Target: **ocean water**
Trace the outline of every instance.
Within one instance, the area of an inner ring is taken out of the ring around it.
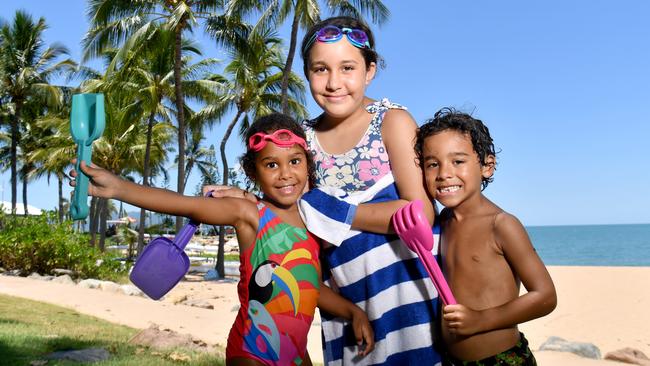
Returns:
[[[591,225],[569,226],[532,226],[526,228],[533,244],[544,263],[548,265],[595,266],[650,266],[650,224],[630,224],[628,225]]]

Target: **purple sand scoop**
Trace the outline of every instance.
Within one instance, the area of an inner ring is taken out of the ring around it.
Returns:
[[[433,245],[433,237],[430,225],[423,212],[423,203],[419,199],[414,201],[399,209],[395,213],[392,218],[394,229],[408,248],[417,253],[424,265],[444,305],[451,305],[457,303],[449,287],[445,278],[432,253]]]
[[[185,247],[191,239],[197,228],[199,223],[191,221],[183,227],[173,240],[163,237],[156,238],[149,243],[137,259],[130,275],[131,282],[144,292],[148,296],[154,300],[158,300],[168,292],[182,279],[189,269],[190,263],[188,256],[184,251]]]
[[[155,300],[159,299],[172,289],[184,276],[188,271],[190,264],[189,259],[184,249],[191,239],[200,224],[201,223],[191,220],[178,232],[173,241],[164,237],[157,237],[149,243],[137,259],[130,275],[130,280],[149,297]],[[210,196],[213,194],[209,191],[205,196]]]

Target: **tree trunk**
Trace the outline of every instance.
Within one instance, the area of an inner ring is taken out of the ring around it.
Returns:
[[[93,196],[91,199],[90,212],[89,219],[90,247],[95,247],[96,245],[97,222],[98,214],[99,210],[100,202],[98,198]]]
[[[59,213],[58,215],[59,219],[59,223],[62,223],[64,220],[64,215],[63,188],[63,178],[61,173],[57,173],[58,196],[58,209]]]
[[[241,109],[238,109],[236,115],[227,128],[222,139],[220,146],[220,151],[223,167],[222,185],[227,185],[229,176],[228,171],[228,164],[225,151],[226,151],[226,144],[242,113]],[[225,246],[225,226],[219,226],[219,240],[217,258],[215,269],[222,279],[225,275],[225,262],[224,258]]]
[[[177,191],[180,195],[184,193],[184,172],[185,134],[184,103],[182,87],[181,62],[181,51],[182,33],[186,20],[185,18],[180,20],[175,31],[175,36],[174,57],[175,55],[174,68],[175,91],[178,125],[178,164]],[[183,222],[182,217],[178,216],[176,218],[176,232],[180,231]]]
[[[23,203],[24,213],[24,217],[27,217],[29,213],[28,214],[27,194],[27,184],[26,171],[24,175],[23,173],[22,186],[22,193]]]
[[[99,199],[100,205],[99,203],[100,208],[99,215],[100,219],[99,223],[100,231],[99,250],[103,252],[105,251],[106,229],[108,213],[108,199],[103,198]]]
[[[290,46],[286,61],[285,67],[283,71],[282,81],[281,88],[281,98],[282,113],[289,114],[288,101],[288,90],[289,78],[291,73],[292,65],[295,55],[297,40],[297,36],[299,25],[299,16],[297,11],[294,11],[294,16],[292,25],[290,42]]]
[[[11,178],[11,210],[13,216],[16,212],[17,194],[17,148],[20,137],[20,130],[19,132],[22,107],[22,103],[19,101],[15,101],[15,119],[11,121],[11,146],[10,150]]]
[[[147,136],[146,144],[143,171],[143,186],[149,186],[150,162],[151,149],[152,139],[152,130],[155,116],[155,112],[152,112],[149,117],[146,138]],[[146,210],[143,208],[141,208],[140,213],[140,217],[138,234],[137,251],[138,255],[141,253],[144,247],[144,233],[146,221]],[[133,253],[129,252],[129,260]]]

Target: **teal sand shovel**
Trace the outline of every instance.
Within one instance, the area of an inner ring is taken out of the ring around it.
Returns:
[[[102,135],[105,126],[104,99],[103,94],[77,94],[72,96],[72,104],[70,122],[70,129],[72,137],[77,146],[77,161],[75,167],[77,174],[76,181],[71,208],[71,212],[73,220],[80,220],[85,219],[88,215],[89,210],[87,201],[88,195],[88,188],[89,178],[81,171],[80,166],[81,161],[85,161],[86,165],[90,165],[92,152],[92,143]]]

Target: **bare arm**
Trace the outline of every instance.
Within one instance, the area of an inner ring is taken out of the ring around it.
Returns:
[[[521,280],[526,289],[527,293],[497,307],[478,311],[472,310],[460,305],[454,305],[446,306],[443,310],[443,318],[450,323],[450,329],[457,329],[459,334],[468,335],[476,333],[509,327],[547,315],[555,308],[557,301],[555,288],[548,271],[535,251],[523,226],[514,216],[507,214],[501,214],[497,216],[495,227],[495,237],[513,271]]]
[[[424,211],[431,225],[433,223],[434,215],[433,205],[425,190],[422,171],[416,162],[414,147],[417,125],[409,113],[403,110],[390,110],[386,112],[382,128],[382,137],[388,153],[392,170],[400,197],[400,200],[377,203],[360,204],[351,226],[356,229],[379,233],[394,233],[391,223],[391,218],[395,211],[409,202],[419,198],[424,204]]]
[[[319,308],[335,316],[343,318],[351,321],[356,339],[357,343],[360,347],[359,354],[364,356],[371,352],[374,348],[374,333],[366,314],[362,309],[332,290],[327,286],[321,282],[318,304]],[[361,346],[365,343],[365,348]]]
[[[218,225],[231,225],[239,229],[248,229],[255,230],[257,226],[257,211],[254,204],[246,200],[231,198],[227,198],[216,200],[203,197],[197,197],[185,196],[169,190],[144,186],[127,181],[116,176],[108,171],[93,164],[89,167],[82,161],[81,166],[82,171],[90,177],[88,192],[90,195],[104,198],[114,198],[127,203],[153,211],[174,215],[184,216],[203,223]],[[73,170],[70,175],[75,177],[77,173]]]

